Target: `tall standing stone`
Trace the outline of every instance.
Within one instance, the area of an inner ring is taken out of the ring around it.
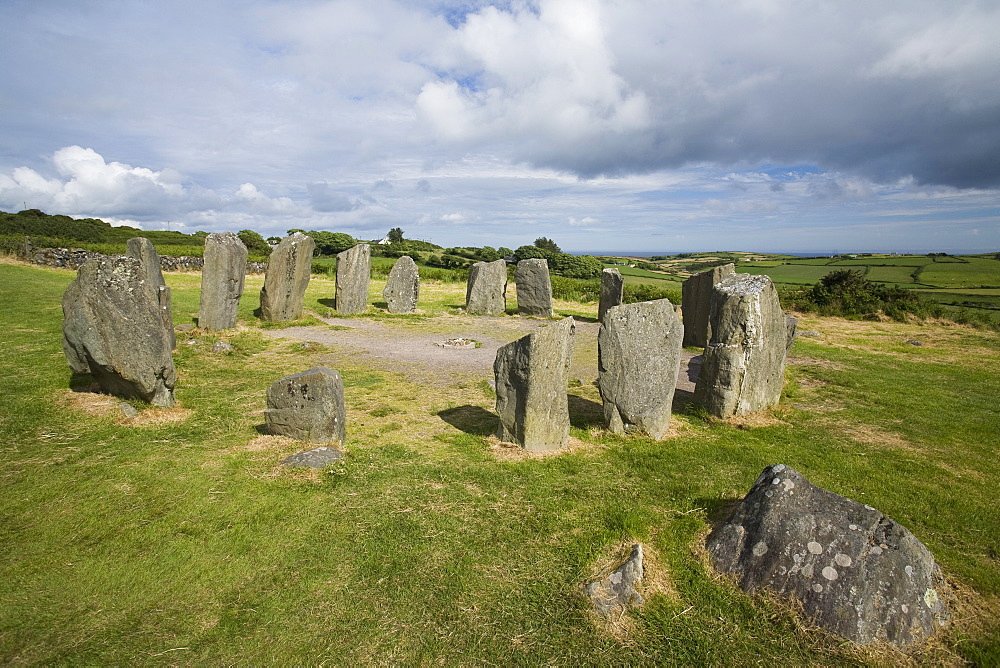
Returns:
[[[494,365],[497,397],[496,405],[500,420],[498,435],[500,440],[519,444],[527,450],[540,451],[559,449],[567,443],[569,431],[568,389],[568,371],[572,355],[575,324],[571,316],[502,347],[498,350]]]
[[[138,260],[146,276],[146,279],[153,288],[156,294],[160,313],[164,326],[168,333],[170,344],[172,351],[176,346],[176,340],[173,323],[171,301],[171,290],[166,284],[163,278],[160,259],[152,242],[143,237],[134,237],[127,241],[127,255]]]
[[[616,268],[605,268],[602,272],[598,318],[599,322],[603,322],[605,315],[610,308],[617,306],[623,302],[624,290],[624,278]]]
[[[682,283],[682,307],[684,330],[683,346],[705,347],[712,336],[710,314],[713,286],[726,277],[735,274],[735,266],[731,264],[725,264],[700,273],[695,274]]]
[[[521,315],[543,317],[553,317],[552,298],[552,289],[547,261],[543,258],[522,259],[517,263],[514,277],[517,295],[518,311]]]
[[[418,268],[414,260],[409,256],[402,256],[395,262],[387,280],[383,293],[383,297],[386,301],[389,312],[399,314],[409,314],[415,311],[418,303],[420,282]]]
[[[296,232],[284,238],[270,253],[264,284],[260,296],[262,318],[267,321],[282,322],[296,319],[302,316],[304,294],[310,278],[312,258],[315,243],[312,237]]]
[[[63,346],[70,368],[74,373],[92,375],[103,392],[126,398],[138,398],[160,407],[174,406],[173,389],[177,379],[172,357],[169,333],[164,327],[157,292],[150,283],[145,269],[140,261],[130,257],[90,259],[80,268],[76,279],[68,286],[63,298]]]
[[[343,443],[346,431],[346,414],[342,379],[337,371],[324,367],[316,367],[279,379],[270,385],[267,392],[267,407],[265,411],[265,424],[269,434],[282,435],[306,441],[327,443],[332,442]]]
[[[484,315],[499,315],[504,313],[506,309],[507,264],[505,260],[501,259],[493,262],[476,262],[470,269],[467,286],[466,311],[471,314]]]
[[[710,312],[712,337],[705,349],[693,399],[713,416],[723,418],[757,412],[778,404],[783,386],[787,336],[785,316],[781,309],[777,293],[770,279],[762,275],[735,274],[724,278],[714,286]]]
[[[672,402],[679,372],[682,347],[683,327],[670,300],[660,300],[615,306],[606,313],[598,334],[599,372],[599,385],[606,423],[611,431],[619,434],[636,431],[645,433],[654,439],[662,439],[668,430],[672,409]]]
[[[243,292],[248,252],[244,244],[237,235],[231,232],[217,234],[209,234],[205,240],[204,261],[202,276],[198,323],[201,328],[209,330],[219,330],[230,329],[236,325],[239,302]]]
[[[818,626],[858,643],[888,642],[903,647],[926,640],[948,622],[949,614],[938,592],[944,581],[932,554],[910,531],[875,509],[814,485],[801,474],[782,464],[766,467],[744,499],[736,507],[730,517],[707,537],[706,548],[715,569],[734,575],[743,591],[768,590],[798,600],[804,613]]]
[[[359,244],[337,255],[335,307],[338,313],[347,315],[363,313],[368,310],[368,291],[371,271],[370,266],[370,246],[366,244]]]

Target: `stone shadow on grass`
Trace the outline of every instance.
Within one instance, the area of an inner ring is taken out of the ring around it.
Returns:
[[[697,498],[693,500],[696,508],[704,508],[710,525],[713,531],[724,523],[743,499],[743,497],[719,497],[715,498]]]
[[[604,420],[603,405],[599,403],[571,394],[568,394],[568,406],[571,426],[585,430],[591,427],[604,427]]]
[[[320,298],[316,301],[322,305],[332,309],[335,308],[335,302],[336,302],[335,298]]]
[[[470,405],[464,405],[439,411],[438,415],[447,423],[468,434],[479,436],[490,436],[497,432],[499,425],[499,416],[478,406]]]

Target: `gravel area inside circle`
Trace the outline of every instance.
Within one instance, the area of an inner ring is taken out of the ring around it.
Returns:
[[[340,352],[362,357],[370,362],[373,368],[402,373],[416,380],[450,384],[459,379],[478,374],[491,379],[497,350],[503,345],[531,333],[553,321],[515,316],[459,316],[447,315],[423,321],[390,321],[361,318],[321,318],[330,328],[322,326],[296,327],[265,331],[272,337],[318,343]],[[571,376],[587,383],[597,378],[596,360],[598,323],[576,320],[575,350]],[[682,354],[678,389],[693,391],[699,359],[686,349]],[[480,347],[445,347],[440,344],[458,338],[475,340]]]

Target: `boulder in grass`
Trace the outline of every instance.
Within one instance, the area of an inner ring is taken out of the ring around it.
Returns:
[[[502,259],[492,262],[477,262],[472,265],[467,282],[466,311],[471,314],[482,315],[501,315],[506,311],[507,262]]]
[[[348,315],[365,313],[368,309],[368,294],[371,270],[370,249],[370,244],[359,244],[338,254],[336,271],[335,308],[338,313]]]
[[[768,590],[799,600],[806,615],[821,628],[861,644],[883,641],[902,648],[926,640],[947,623],[949,616],[941,597],[943,580],[932,554],[912,533],[875,509],[813,485],[796,470],[780,464],[767,467],[728,519],[708,536],[706,547],[715,569],[735,576],[744,591]]]
[[[644,577],[643,552],[641,544],[634,544],[629,557],[619,568],[608,575],[587,585],[583,593],[589,598],[597,613],[606,620],[614,621],[620,618],[629,608],[642,605],[644,601],[638,589]]]
[[[274,249],[269,256],[264,285],[260,294],[261,317],[266,321],[281,322],[294,320],[302,316],[304,294],[309,282],[315,241],[310,237],[298,231],[284,238]]]
[[[164,327],[156,287],[150,283],[146,269],[140,261],[130,257],[90,259],[80,267],[76,278],[68,287],[63,296],[63,349],[73,373],[91,375],[103,392],[124,398],[138,398],[160,407],[172,407],[175,401],[173,391],[177,376],[172,357],[172,331]]]
[[[414,260],[409,256],[402,256],[396,260],[390,273],[383,291],[383,297],[386,301],[388,312],[396,314],[410,314],[416,310],[419,298],[420,281],[418,268]]]
[[[282,378],[272,383],[267,392],[267,407],[265,411],[265,422],[267,430],[271,434],[288,436],[299,440],[322,443],[343,443],[346,432],[346,416],[343,385],[340,375],[337,371],[323,367],[316,367]]]
[[[568,407],[568,370],[572,355],[575,326],[573,318],[569,317],[499,348],[494,365],[497,398],[496,405],[500,420],[498,438],[502,441],[519,444],[526,450],[542,451],[559,449],[567,443],[570,425]]]
[[[606,423],[610,431],[620,434],[627,432],[643,432],[655,439],[663,438],[669,427],[682,350],[683,327],[670,301],[664,299],[616,306],[604,315],[598,335],[599,383]]]

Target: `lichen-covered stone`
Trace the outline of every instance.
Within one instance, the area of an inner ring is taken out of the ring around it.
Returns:
[[[682,350],[683,327],[670,301],[664,299],[654,301],[614,306],[605,314],[598,334],[599,384],[607,427],[614,433],[643,432],[655,439],[663,438],[669,427]]]
[[[804,614],[826,630],[864,645],[881,640],[902,647],[925,640],[947,622],[949,616],[941,597],[942,576],[932,554],[911,532],[874,509],[813,485],[798,472],[781,464],[767,467],[725,523],[712,532],[705,543],[714,568],[735,575],[741,588],[747,591],[766,589],[800,600]]]
[[[176,338],[173,326],[171,299],[171,290],[166,284],[162,275],[161,262],[153,244],[147,239],[143,237],[134,237],[127,241],[127,255],[139,261],[147,280],[156,293],[159,311],[165,328],[168,334],[171,350],[176,349]]]
[[[366,244],[359,244],[337,255],[335,308],[338,313],[347,315],[365,313],[368,309],[368,292],[371,272],[370,261],[370,246]]]
[[[500,315],[506,311],[507,262],[503,259],[492,262],[476,262],[470,269],[467,286],[466,305],[466,311],[471,314],[484,315]]]
[[[298,231],[284,238],[270,253],[264,284],[260,294],[261,317],[266,321],[281,322],[298,319],[302,315],[304,294],[310,279],[311,266],[315,243],[312,238]]]
[[[150,284],[147,271],[139,260],[131,257],[90,259],[79,269],[77,277],[68,287],[63,296],[63,349],[73,373],[92,375],[103,392],[124,398],[138,398],[160,407],[174,406],[173,388],[176,382],[176,373],[171,353],[171,332],[164,327],[156,288]]]
[[[268,433],[287,436],[300,440],[325,443],[340,443],[344,441],[346,432],[346,416],[342,378],[337,371],[324,367],[316,367],[282,378],[272,383],[267,392],[267,407],[265,411],[265,422]]]
[[[521,315],[550,318],[553,314],[552,299],[552,290],[547,260],[543,258],[523,259],[517,263],[514,277],[516,287],[518,311]]]
[[[776,290],[768,277],[736,273],[724,278],[714,286],[710,314],[712,337],[705,349],[693,399],[714,417],[725,418],[757,412],[776,405],[780,399],[784,378],[787,333],[785,317],[782,311]]]
[[[239,302],[243,293],[248,252],[245,246],[238,236],[231,232],[210,234],[205,238],[204,263],[202,271],[201,292],[198,321],[199,327],[208,330],[221,330],[233,328],[236,324]]]
[[[597,613],[606,620],[613,621],[618,620],[629,608],[641,605],[645,602],[638,589],[644,577],[643,552],[641,544],[635,544],[632,548],[629,558],[618,568],[607,576],[587,585],[584,590],[585,595],[590,599]]]
[[[322,446],[291,455],[282,460],[282,464],[292,467],[306,467],[310,468],[323,469],[330,465],[343,459],[345,455],[344,452],[334,447],[326,446]]]
[[[498,436],[501,441],[516,443],[528,450],[553,450],[565,446],[569,435],[568,388],[568,370],[572,355],[575,325],[570,316],[498,349],[494,365],[497,398],[496,405],[500,420]]]
[[[386,301],[388,312],[398,314],[410,314],[416,310],[419,298],[420,281],[418,268],[414,260],[409,256],[402,256],[396,260],[390,273],[383,291],[383,297]]]
[[[712,338],[711,322],[710,315],[713,286],[725,278],[735,273],[735,264],[726,264],[695,274],[682,283],[682,307],[684,330],[683,346],[705,347]]]
[[[598,317],[602,323],[606,313],[609,309],[622,303],[624,290],[624,278],[616,268],[606,268],[602,270]]]

